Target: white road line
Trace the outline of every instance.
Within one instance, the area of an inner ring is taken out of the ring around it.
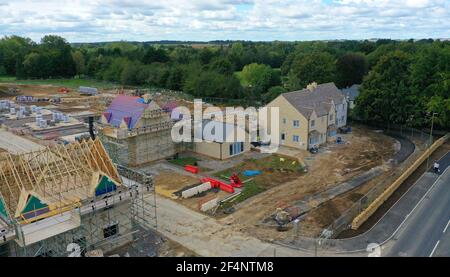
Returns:
[[[443,233],[446,233],[447,229],[448,228],[450,224],[450,219],[446,226],[444,230],[443,229]]]
[[[437,241],[437,242],[432,251],[430,255],[428,256],[431,257],[432,257],[436,249],[440,242],[441,241]]]

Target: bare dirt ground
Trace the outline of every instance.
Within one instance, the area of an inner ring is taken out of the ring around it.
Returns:
[[[417,180],[432,166],[433,161],[438,160],[443,156],[450,151],[450,142],[447,142],[437,149],[430,157],[430,163],[428,169],[426,165],[426,161],[422,163],[414,173],[404,181],[402,185],[398,188],[388,200],[386,200],[380,208],[357,230],[346,230],[340,234],[339,238],[345,238],[355,236],[363,233],[367,231],[378,222],[381,218],[403,195],[407,192],[410,187],[414,185]]]
[[[352,134],[341,135],[346,143],[339,145],[334,144],[324,148],[320,153],[306,158],[309,172],[305,175],[280,185],[247,200],[236,212],[224,220],[231,222],[237,228],[264,240],[282,239],[289,235],[287,232],[278,232],[272,227],[267,227],[260,224],[263,219],[273,214],[278,207],[286,207],[297,201],[301,200],[305,197],[314,193],[328,189],[353,177],[371,168],[385,164],[395,154],[396,141],[381,133],[377,133],[363,127],[354,127]],[[333,217],[337,217],[340,210],[330,206],[329,214]],[[356,199],[357,195],[350,196]]]
[[[90,110],[94,112],[102,112],[106,107],[99,97],[101,96],[84,96],[79,94],[77,90],[71,89],[69,93],[62,93],[59,91],[62,87],[53,85],[37,85],[15,84],[2,83],[0,86],[0,91],[8,91],[9,88],[14,88],[18,91],[13,95],[0,95],[4,98],[10,98],[17,95],[21,95],[47,98],[58,97],[62,99],[62,103],[56,103],[42,102],[32,103],[32,105],[41,106],[53,106],[64,113],[85,111]]]

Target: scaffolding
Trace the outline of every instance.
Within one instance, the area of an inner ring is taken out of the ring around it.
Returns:
[[[172,141],[171,132],[173,124],[168,113],[156,106],[151,109],[147,109],[140,118],[136,128],[129,129],[112,127],[108,124],[101,124],[98,128],[98,134],[105,147],[110,153],[116,163],[133,167],[141,165],[158,160],[173,156],[180,150],[178,145]]]
[[[0,256],[83,256],[90,251],[99,249],[106,254],[111,253],[116,249],[135,241],[135,237],[139,237],[157,229],[156,202],[152,177],[140,171],[113,164],[99,140],[95,140],[68,146],[59,146],[34,153],[29,153],[23,156],[15,157],[14,163],[8,165],[0,162],[2,182],[1,187],[1,198],[4,203],[5,196],[9,190],[10,198],[7,207],[8,218],[0,217]],[[20,205],[22,195],[17,191],[10,190],[19,183],[26,188],[45,200],[51,209],[42,214],[35,213],[33,217],[23,215],[17,216],[11,216],[14,207]],[[88,177],[90,172],[94,176],[98,175],[95,163],[103,170],[111,172],[108,178],[112,181],[117,177],[117,188],[101,194],[89,193],[89,187],[92,176]],[[78,190],[67,182],[71,180],[77,182],[79,187],[83,187],[84,195],[80,195],[77,199],[69,198]],[[43,192],[39,188],[46,179],[48,191],[44,199]],[[59,190],[50,191],[48,186],[50,182],[59,185]],[[39,164],[42,170],[41,175],[37,175]],[[68,155],[62,155],[65,148]],[[30,177],[27,183],[26,176]],[[8,159],[13,158],[7,154]],[[97,152],[99,156],[92,154]]]

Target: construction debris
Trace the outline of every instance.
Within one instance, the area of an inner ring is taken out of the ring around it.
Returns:
[[[182,191],[181,194],[182,198],[189,198],[193,196],[201,193],[210,189],[211,189],[211,183],[209,182],[205,182],[198,186]]]

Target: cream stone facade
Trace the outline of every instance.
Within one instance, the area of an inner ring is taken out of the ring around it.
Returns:
[[[266,107],[279,107],[279,134],[280,144],[287,146],[306,150],[314,146],[317,146],[336,139],[336,134],[339,127],[345,126],[347,118],[346,108],[347,104],[344,96],[336,87],[333,83],[319,85],[315,84],[310,85],[307,89],[282,94],[272,101]],[[269,123],[268,131],[274,130]]]

